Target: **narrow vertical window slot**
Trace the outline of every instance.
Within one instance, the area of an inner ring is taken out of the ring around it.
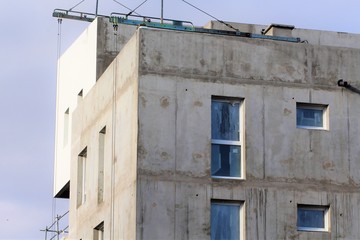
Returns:
[[[80,102],[83,98],[83,89],[81,89],[81,90],[78,94],[78,96],[77,101]]]
[[[99,149],[98,168],[98,201],[99,203],[103,201],[104,187],[104,168],[105,148],[105,143],[106,131],[106,127],[104,127],[99,133]]]
[[[93,239],[96,240],[104,240],[104,222],[101,222],[98,226],[94,228],[94,235]]]
[[[77,186],[77,205],[79,206],[85,203],[86,199],[86,165],[87,151],[87,147],[85,147],[85,148],[78,156],[78,167]]]
[[[64,116],[64,126],[63,130],[64,128],[63,137],[63,146],[66,146],[68,144],[69,136],[69,108],[65,111]]]
[[[221,99],[213,97],[211,107],[211,134],[212,138],[211,143],[212,143],[211,160],[211,173],[213,178],[243,178],[242,160],[241,158],[242,148],[241,138],[242,131],[240,122],[241,116],[241,112],[240,110],[242,101],[238,99],[233,99],[229,98]]]

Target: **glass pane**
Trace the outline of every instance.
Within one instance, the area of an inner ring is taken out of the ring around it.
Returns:
[[[298,208],[298,227],[317,228],[325,228],[325,209],[312,209],[302,208]]]
[[[319,109],[311,109],[301,108],[297,108],[297,125],[299,126],[318,127],[323,127],[323,110]]]
[[[241,168],[240,164],[241,158],[240,152],[241,154],[241,147],[239,146],[212,144],[212,157],[211,168],[212,176],[217,176],[236,177],[240,177]]]
[[[239,112],[240,102],[224,102],[212,100],[212,110],[211,112],[212,116],[211,120],[212,130],[212,139],[227,140],[238,141],[240,140],[239,135]]]
[[[232,204],[211,203],[211,240],[240,240],[240,205]]]

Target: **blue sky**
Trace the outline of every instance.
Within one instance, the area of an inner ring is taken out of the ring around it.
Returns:
[[[52,186],[54,143],[56,68],[57,52],[57,20],[50,16],[55,8],[69,9],[77,4],[81,0],[24,0],[12,1],[0,0],[0,107],[1,111],[0,124],[0,210],[0,239],[44,239],[44,233],[39,231],[52,223]],[[300,1],[278,0],[231,0],[225,1],[205,0],[186,0],[221,20],[248,23],[264,24],[277,23],[294,25],[298,28],[304,28],[356,33],[360,33],[360,21],[358,11],[360,4],[359,0],[329,1],[320,0],[314,1],[306,0]],[[164,0],[164,17],[191,21],[196,25],[200,26],[213,19],[192,8],[180,0]],[[63,52],[89,24],[65,19],[62,25],[62,50]],[[112,12],[129,12],[112,0],[99,0],[99,14],[108,15]],[[160,16],[160,0],[149,0],[136,12],[150,16]],[[88,12],[95,12],[95,0],[86,0],[73,10]],[[55,213],[60,214],[66,211],[67,201],[57,199]],[[135,8],[143,0],[116,0],[131,8]]]

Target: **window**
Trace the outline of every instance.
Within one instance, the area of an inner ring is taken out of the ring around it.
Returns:
[[[83,89],[81,89],[81,90],[78,94],[78,95],[77,99],[78,103],[83,99]]]
[[[78,94],[78,97],[81,97],[82,99],[83,95],[83,90],[82,88]]]
[[[327,129],[327,106],[325,105],[314,104],[302,103],[297,103],[297,127],[299,128],[316,129]]]
[[[69,108],[65,111],[64,116],[64,129],[63,138],[64,136],[63,141],[63,146],[66,146],[68,144],[69,134]]]
[[[77,205],[79,206],[84,203],[85,203],[86,199],[86,164],[87,152],[87,148],[85,148],[78,156],[78,167],[77,186],[77,192],[78,190],[77,197]]]
[[[98,201],[99,203],[103,201],[104,183],[104,167],[105,147],[105,143],[106,127],[104,127],[99,133],[99,150],[98,169]]]
[[[211,131],[212,141],[211,164],[211,171],[212,177],[218,177],[241,178],[241,143],[240,120],[240,111],[241,101],[237,99],[221,99],[213,98],[211,106]]]
[[[328,206],[324,206],[302,205],[298,205],[297,212],[297,229],[303,231],[328,231],[329,229],[329,208]]]
[[[98,226],[94,228],[94,238],[92,239],[97,240],[104,240],[104,222],[101,222]]]
[[[227,239],[236,240],[241,239],[241,224],[243,217],[241,217],[242,210],[242,204],[237,202],[233,202],[211,201],[211,240]]]

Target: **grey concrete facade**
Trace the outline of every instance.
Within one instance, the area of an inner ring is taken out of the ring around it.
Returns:
[[[360,123],[359,94],[337,85],[339,78],[347,81],[355,88],[360,88],[360,49],[360,36],[351,34],[349,46],[341,45],[341,39],[328,40],[329,44],[319,44],[310,30],[292,31],[293,37],[312,37],[308,43],[294,43],[139,27],[86,95],[79,102],[72,115],[70,194],[70,239],[94,239],[94,228],[104,222],[104,239],[210,239],[211,227],[211,201],[216,200],[242,203],[241,239],[360,239],[360,160],[359,137]],[[238,179],[220,179],[211,177],[211,101],[213,96],[241,99],[242,163],[243,175]],[[297,209],[299,205],[328,206],[329,228],[325,231],[298,231],[297,226]],[[327,128],[322,130],[296,128],[297,102],[327,105]],[[79,185],[79,156],[86,149],[85,187]],[[99,133],[106,127],[103,148],[99,148]],[[103,173],[99,169],[99,156],[103,151]],[[85,195],[85,200],[79,204],[77,200],[79,194]],[[104,189],[100,188],[99,177],[103,174]],[[99,188],[104,197],[99,202]],[[331,32],[321,36],[334,36]],[[120,24],[119,33],[123,30]]]

